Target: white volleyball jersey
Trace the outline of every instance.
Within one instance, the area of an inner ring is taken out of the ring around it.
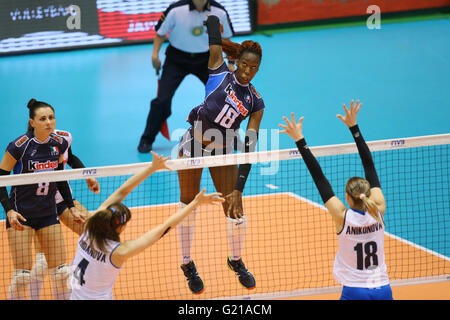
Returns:
[[[343,229],[338,235],[338,251],[335,258],[333,273],[336,280],[344,286],[352,287],[371,288],[375,288],[389,284],[389,279],[385,262],[384,241],[384,222],[382,225],[367,212],[363,212],[352,209],[348,209],[345,216]]]
[[[60,137],[64,138],[68,143],[68,146],[63,156],[64,170],[66,167],[66,165],[68,161],[68,151],[71,146],[72,140],[72,136],[70,132],[62,130],[56,129],[55,129],[53,133]],[[57,191],[55,196],[56,202],[57,204],[63,201],[63,199],[59,191]]]
[[[105,247],[106,253],[97,249],[93,243],[91,244],[85,231],[80,237],[78,241],[76,254],[71,264],[71,268],[72,272],[70,281],[72,290],[70,300],[113,300],[113,287],[117,276],[121,269],[115,266],[111,261],[111,254],[121,243],[109,239]]]

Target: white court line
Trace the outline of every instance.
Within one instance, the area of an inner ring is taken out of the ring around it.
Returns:
[[[418,249],[426,252],[447,261],[450,261],[450,258],[444,255],[427,248],[419,245],[415,243],[385,231],[385,234],[390,237],[396,240],[404,243]],[[291,192],[287,192],[287,194],[291,195],[293,197],[302,201],[304,201],[312,205],[322,209],[328,212],[325,206],[302,197],[295,194]]]
[[[263,194],[259,194],[248,196],[244,196],[243,198],[261,197],[279,195],[287,195],[292,197],[300,201],[307,203],[324,211],[324,213],[328,213],[327,208],[323,205],[301,196],[291,192],[275,192],[273,193]],[[413,247],[440,258],[450,262],[450,258],[444,255],[427,248],[419,245],[410,241],[385,231],[386,235],[396,240]],[[175,203],[170,203],[151,205],[144,206],[128,207],[131,209],[140,209],[166,206],[179,205],[179,202],[173,202]]]

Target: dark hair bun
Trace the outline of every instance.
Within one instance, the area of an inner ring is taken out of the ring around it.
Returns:
[[[28,102],[27,106],[28,110],[29,108],[30,110],[37,101],[33,98]]]

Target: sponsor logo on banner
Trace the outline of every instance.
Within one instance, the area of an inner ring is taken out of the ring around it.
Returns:
[[[141,0],[112,0],[110,1],[97,1],[97,8],[100,34],[105,37],[114,38],[121,38],[127,40],[141,40],[154,38],[156,34],[155,27],[164,10],[164,7],[159,8],[160,12],[153,12],[159,10],[155,8],[152,10],[147,6],[143,4]]]

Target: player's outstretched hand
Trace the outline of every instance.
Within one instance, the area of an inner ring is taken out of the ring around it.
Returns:
[[[344,103],[343,105],[345,112],[345,116],[338,114],[337,117],[349,128],[357,124],[357,115],[362,105],[358,99],[355,103],[352,99],[350,105],[350,111]]]
[[[302,130],[302,124],[304,117],[301,117],[298,122],[296,122],[295,117],[293,111],[291,114],[291,122],[287,117],[283,116],[283,118],[287,125],[279,124],[280,127],[284,129],[278,133],[284,133],[288,134],[291,138],[293,138],[295,142],[299,141],[300,139],[304,138]]]
[[[226,200],[220,196],[223,194],[219,193],[215,193],[205,194],[206,189],[202,189],[197,195],[196,194],[195,201],[197,201],[199,205],[207,204],[211,204],[218,205],[224,202]]]
[[[82,224],[86,221],[86,214],[81,210],[75,206],[76,207],[69,208],[69,213],[74,217],[74,221],[77,223]]]
[[[90,179],[86,179],[86,184],[87,182],[88,187],[93,193],[98,194],[100,191],[100,187],[98,182],[97,179],[93,178],[88,178]]]
[[[152,156],[153,155],[152,165],[152,169],[155,171],[165,169],[172,171],[174,170],[168,166],[166,162],[170,159],[170,156],[166,157],[165,159],[163,155],[161,155],[161,156],[152,151],[151,152]]]

